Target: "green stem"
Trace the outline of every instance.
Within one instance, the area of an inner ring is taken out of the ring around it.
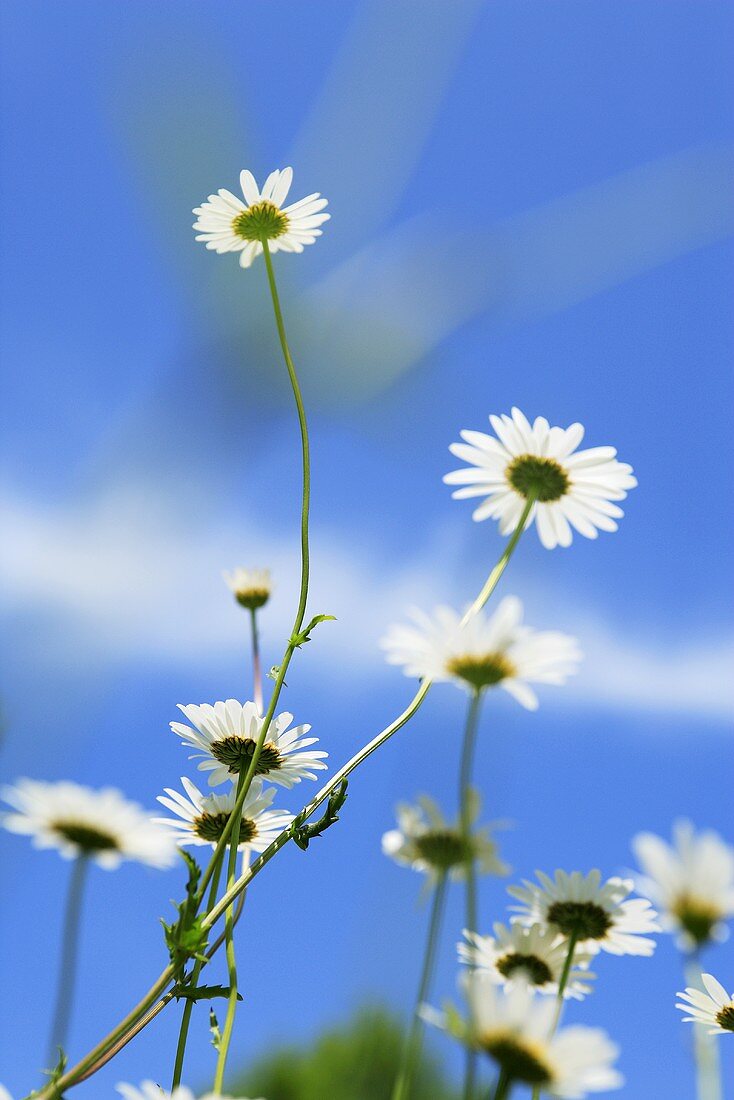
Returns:
[[[228,974],[229,990],[225,1023],[219,1048],[213,1087],[213,1093],[221,1094],[228,1054],[232,1036],[237,1006],[238,986],[234,937],[234,905],[227,909],[225,917],[225,950]],[[237,849],[233,844],[230,850],[228,874],[228,887],[234,883],[236,876],[236,867]]]
[[[697,1100],[723,1100],[723,1095],[717,1037],[709,1035],[706,1026],[693,1023],[693,1032],[697,1082],[696,1089]],[[701,968],[698,954],[694,953],[686,963],[685,968],[686,985],[696,988],[701,988]]]
[[[263,695],[261,662],[259,646],[259,636],[257,622],[257,613],[255,608],[250,608],[251,634],[252,663],[253,681],[253,699],[257,708],[258,713],[262,715],[263,707]]]
[[[482,697],[482,692],[478,690],[472,692],[467,713],[462,750],[459,781],[459,796],[461,833],[466,853],[466,908],[465,925],[467,931],[476,932],[478,928],[478,914],[476,866],[472,845],[472,781],[473,763]],[[471,1046],[467,1046],[465,1057],[465,1070],[463,1090],[464,1100],[472,1100],[475,1088],[477,1064],[477,1051]],[[470,1018],[470,1029],[474,1031],[474,1020]]]
[[[392,1094],[392,1100],[409,1100],[411,1085],[422,1047],[423,1024],[419,1013],[428,996],[434,969],[446,894],[446,874],[440,874],[434,890],[422,971],[414,1010],[404,1046],[400,1069]]]
[[[564,995],[573,963],[575,951],[579,935],[578,930],[573,930],[569,937],[567,953],[559,980],[556,998],[556,1009],[551,1032],[551,1036],[556,1032],[562,1013],[564,1002]],[[541,1093],[541,1085],[534,1085],[532,1093],[532,1100],[539,1100]]]
[[[237,896],[242,894],[252,880],[288,842],[296,831],[321,805],[347,776],[405,725],[420,708],[431,686],[431,681],[425,679],[403,712],[352,757],[319,791],[288,826],[240,877],[212,909],[202,923],[210,928],[222,915]],[[124,1047],[127,1034],[136,1028],[149,1011],[173,978],[173,968],[168,966],[141,1000],[115,1028],[107,1035],[76,1065],[67,1071],[56,1085],[57,1090],[70,1087],[94,1073],[112,1047],[118,1044]],[[534,501],[528,500],[516,528],[499,560],[489,575],[480,595],[473,603],[464,617],[466,621],[479,611],[491,596],[507,566],[519,540],[531,510]],[[231,816],[207,870],[205,888],[211,878],[211,869],[218,850],[221,853],[231,830]],[[292,651],[290,644],[277,677],[274,692],[279,692]],[[54,1100],[54,1093],[48,1087],[34,1100]]]
[[[177,1046],[173,1072],[171,1090],[175,1089],[181,1082],[185,1053],[194,1001],[187,998],[184,1005]],[[207,912],[211,910],[216,901],[222,866],[221,860],[212,878],[207,906]],[[204,965],[203,961],[197,960],[193,968],[190,983],[192,987],[196,987],[202,969]]]
[[[65,1048],[74,996],[78,954],[81,910],[88,860],[84,854],[78,854],[73,865],[69,882],[63,926],[61,956],[56,1001],[49,1038],[49,1067],[56,1066],[59,1056],[59,1049]]]
[[[492,1100],[507,1100],[510,1094],[512,1087],[512,1080],[507,1071],[502,1070],[499,1077],[496,1088],[494,1092]]]

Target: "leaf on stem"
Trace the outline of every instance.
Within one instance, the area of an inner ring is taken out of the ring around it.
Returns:
[[[201,873],[201,869],[192,856],[181,849],[180,853],[187,866],[188,874],[185,900],[174,905],[178,913],[178,919],[169,924],[162,920],[166,943],[177,984],[182,985],[185,981],[184,967],[190,958],[206,963],[208,961],[204,953],[208,943],[208,931],[202,927],[203,917],[197,913],[199,904],[198,889]]]
[[[308,825],[303,825],[294,831],[293,838],[298,847],[305,851],[308,847],[311,839],[321,836],[324,832],[339,820],[339,811],[345,802],[347,795],[348,781],[345,777],[330,795],[325,812],[315,823]]]
[[[336,616],[329,614],[320,614],[313,617],[307,626],[299,632],[292,635],[290,639],[290,644],[296,648],[300,648],[302,645],[311,640],[310,635],[311,631],[318,625],[323,622],[336,620]]]

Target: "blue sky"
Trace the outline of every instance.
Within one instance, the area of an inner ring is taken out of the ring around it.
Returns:
[[[734,21],[730,4],[701,1],[430,3],[426,20],[407,2],[201,4],[96,6],[72,0],[62,6],[30,2],[3,6],[3,193],[6,245],[2,259],[2,456],[4,673],[0,774],[115,784],[147,805],[185,770],[185,755],[167,729],[177,704],[248,693],[244,625],[219,576],[238,561],[272,565],[278,589],[263,627],[268,664],[277,660],[296,594],[298,481],[295,425],[267,310],[263,269],[246,272],[194,245],[189,210],[216,186],[235,187],[239,169],[295,164],[294,195],[323,190],[334,215],[317,247],[277,263],[288,323],[310,413],[314,453],[314,610],[338,615],[295,660],[284,704],[317,733],[337,764],[402,708],[412,686],[383,665],[375,642],[411,603],[463,602],[478,586],[503,545],[492,525],[476,525],[441,483],[456,433],[514,405],[563,425],[581,419],[590,445],[612,442],[640,476],[618,534],[549,554],[526,538],[502,590],[522,595],[532,624],[576,632],[588,657],[573,685],[544,692],[535,716],[493,699],[484,719],[477,772],[489,817],[513,820],[502,847],[517,876],[558,866],[616,872],[630,865],[629,839],[641,828],[666,832],[679,814],[730,833],[732,632],[726,585],[731,572],[732,132],[729,47]],[[236,1044],[242,1062],[277,1038],[307,1037],[368,996],[406,1008],[416,981],[421,924],[417,878],[384,862],[378,847],[396,801],[427,789],[452,811],[461,698],[448,687],[436,690],[417,720],[356,775],[341,825],[306,855],[288,851],[260,879],[248,902],[251,959]],[[7,986],[16,991],[0,1032],[0,1080],[20,1094],[43,1052],[66,866],[9,835],[0,837],[7,899],[1,910]],[[92,875],[72,1053],[81,1053],[141,992],[163,963],[157,918],[180,888],[177,877],[130,868]],[[671,997],[681,984],[673,944],[663,940],[653,960],[605,960],[595,997],[568,1017],[606,1026],[622,1045],[627,1098],[691,1094],[689,1054]],[[117,1079],[166,1078],[177,1025],[172,1011],[78,1094],[103,1100]],[[192,1043],[189,1081],[206,1086],[213,1063],[203,1012]],[[436,995],[452,995],[456,971],[449,930]],[[503,883],[483,888],[484,923],[503,917]],[[731,987],[734,948],[725,944],[709,963]],[[457,897],[446,929],[460,923]]]

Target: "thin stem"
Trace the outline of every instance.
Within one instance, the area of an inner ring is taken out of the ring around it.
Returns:
[[[570,933],[567,952],[562,971],[559,980],[556,998],[556,1009],[550,1035],[555,1034],[561,1017],[564,1004],[564,995],[573,963],[575,951],[579,935],[578,931],[574,930]],[[539,1100],[541,1093],[541,1086],[537,1084],[533,1087],[532,1100]]]
[[[82,853],[77,856],[73,865],[69,882],[63,926],[61,955],[56,1003],[50,1031],[48,1063],[50,1068],[57,1064],[59,1056],[59,1048],[64,1049],[67,1037],[75,989],[80,927],[80,917],[88,862],[88,858]]]
[[[506,1070],[502,1070],[499,1077],[496,1088],[494,1092],[492,1100],[507,1100],[510,1094],[512,1086],[512,1080]]]
[[[172,1090],[180,1084],[191,1017],[195,1002],[187,997],[184,1006],[177,1045],[171,1088]],[[216,901],[222,867],[221,860],[212,878],[207,906],[207,911],[211,910]],[[197,960],[193,968],[190,983],[192,987],[196,987],[204,962]]]
[[[709,1035],[706,1026],[693,1023],[694,1048],[696,1067],[696,1092],[697,1100],[723,1100],[719,1054],[716,1036]],[[698,953],[694,953],[686,963],[685,968],[686,985],[700,989],[701,968]]]
[[[405,725],[420,708],[431,686],[431,681],[425,679],[404,711],[361,749],[329,780],[300,812],[288,828],[283,831],[240,877],[213,908],[204,920],[205,927],[211,927],[223,914],[235,898],[243,893],[253,879],[287,843],[298,829],[321,805],[346,777]],[[79,1082],[82,1076],[92,1076],[105,1054],[131,1031],[149,1011],[173,978],[173,968],[168,966],[136,1006],[75,1066],[68,1070],[55,1086],[57,1090],[70,1087]],[[527,521],[533,502],[528,500],[516,528],[499,560],[489,575],[479,595],[464,617],[465,622],[479,611],[491,596],[510,560]],[[276,702],[294,647],[289,644],[276,680],[274,694]],[[205,873],[205,889],[210,881],[217,852],[221,853],[232,829],[225,826],[222,838]],[[39,1095],[35,1100],[55,1100],[50,1086]],[[216,947],[225,941],[221,936]],[[269,710],[275,706],[272,699]]]
[[[259,645],[259,635],[257,623],[257,612],[255,608],[250,608],[252,665],[253,677],[253,698],[259,714],[262,714],[263,708],[263,695],[261,663]]]
[[[459,797],[461,833],[466,855],[466,906],[465,925],[467,931],[476,932],[478,928],[478,914],[476,864],[474,857],[472,843],[472,779],[473,763],[482,697],[482,692],[478,690],[472,692],[467,713],[462,750],[459,780]],[[472,1100],[476,1084],[477,1051],[468,1045],[465,1056],[465,1070],[463,1090],[464,1100]],[[470,1028],[474,1030],[474,1020],[470,1017]]]
[[[234,906],[229,906],[225,916],[225,949],[228,974],[229,990],[224,1028],[222,1034],[218,1055],[213,1087],[213,1092],[217,1094],[221,1093],[229,1049],[232,1037],[237,1006],[238,987],[235,946],[234,942]],[[237,848],[233,842],[230,852],[228,874],[228,887],[232,885],[236,878],[236,866]]]
[[[421,976],[411,1023],[404,1046],[400,1069],[392,1094],[392,1100],[408,1100],[413,1077],[417,1066],[422,1044],[423,1024],[419,1014],[421,1006],[427,999],[433,975],[446,894],[446,874],[440,874],[434,889],[428,933]]]

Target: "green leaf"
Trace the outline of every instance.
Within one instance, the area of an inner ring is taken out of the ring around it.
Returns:
[[[172,991],[177,1000],[182,998],[193,1001],[206,1000],[210,1000],[216,998],[228,998],[231,992],[230,987],[219,985],[208,985],[192,987],[185,986],[178,986]],[[243,1000],[242,996],[238,994],[237,998],[238,1002]]]
[[[303,825],[295,830],[292,838],[298,847],[305,851],[308,847],[311,839],[321,836],[324,832],[339,820],[339,811],[343,805],[347,796],[348,781],[345,777],[330,795],[325,812],[320,819],[309,825]]]
[[[188,873],[185,899],[179,903],[173,903],[178,913],[178,919],[169,924],[162,920],[166,945],[174,972],[174,978],[177,984],[183,985],[185,981],[185,965],[191,958],[206,963],[205,951],[208,941],[208,931],[202,927],[204,916],[198,914],[198,889],[201,876],[201,869],[192,856],[182,849],[180,853],[186,864]]]
[[[292,635],[290,639],[290,644],[299,649],[302,645],[311,640],[310,635],[311,631],[318,625],[323,622],[330,621],[336,621],[336,616],[329,614],[320,614],[313,617],[307,626],[299,632]]]

